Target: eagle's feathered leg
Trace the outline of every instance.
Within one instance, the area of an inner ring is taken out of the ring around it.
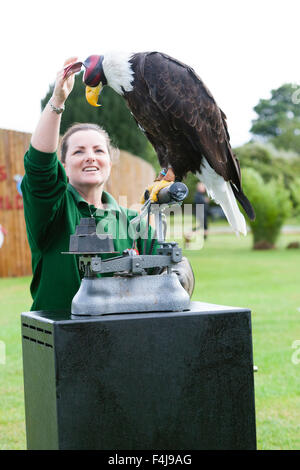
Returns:
[[[174,182],[175,180],[175,174],[172,167],[168,167],[168,169],[162,169],[162,170],[157,177],[155,181],[159,181],[163,180],[171,182]]]

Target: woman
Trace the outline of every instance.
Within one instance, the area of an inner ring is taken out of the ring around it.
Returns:
[[[107,133],[95,124],[79,124],[71,127],[62,139],[61,152],[61,163],[57,158],[56,150],[58,146],[60,123],[65,101],[72,90],[74,83],[74,75],[65,80],[62,69],[57,75],[54,91],[50,100],[44,109],[36,129],[32,136],[30,147],[24,158],[25,175],[22,181],[22,190],[28,239],[32,254],[33,279],[31,285],[31,292],[33,299],[31,310],[45,310],[70,309],[72,299],[79,288],[82,274],[79,270],[76,256],[61,254],[69,249],[70,235],[74,233],[77,225],[82,217],[95,217],[96,223],[104,220],[111,234],[109,225],[117,223],[117,233],[122,232],[122,236],[114,240],[114,249],[119,252],[132,247],[133,241],[127,234],[127,227],[130,220],[136,216],[136,212],[120,207],[110,194],[102,190],[110,175],[112,163],[111,158],[114,150],[111,145]],[[143,250],[143,240],[139,238],[137,245],[138,250]],[[150,227],[147,248],[150,249],[152,229]],[[78,59],[74,57],[65,62],[65,67]]]

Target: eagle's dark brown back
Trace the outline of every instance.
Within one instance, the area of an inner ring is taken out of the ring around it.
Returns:
[[[254,218],[254,212],[249,202],[242,192],[241,183],[241,175],[238,161],[232,152],[225,114],[217,105],[210,91],[192,68],[165,54],[158,52],[146,52],[133,55],[131,61],[135,76],[133,91],[124,95],[135,118],[156,150],[161,165],[171,164],[176,175],[182,178],[189,171],[195,172],[200,170],[201,160],[204,156],[212,168],[227,181],[231,181],[236,196],[244,207],[250,218]]]

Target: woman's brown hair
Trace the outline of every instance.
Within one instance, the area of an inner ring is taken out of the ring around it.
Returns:
[[[79,131],[86,130],[94,130],[98,132],[104,136],[107,146],[108,152],[112,161],[117,157],[118,157],[119,151],[117,148],[112,145],[110,138],[107,132],[100,126],[96,124],[92,123],[76,123],[69,127],[68,129],[62,137],[60,150],[62,163],[66,163],[66,156],[68,148],[68,140],[70,136]]]

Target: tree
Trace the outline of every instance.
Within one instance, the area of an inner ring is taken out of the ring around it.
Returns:
[[[275,243],[279,235],[284,222],[291,213],[291,204],[289,192],[284,187],[282,181],[273,179],[266,183],[258,172],[251,168],[245,168],[243,174],[243,187],[253,206],[256,214],[255,221],[249,221],[253,238],[253,249],[269,249],[275,247]]]
[[[294,211],[294,215],[298,218],[300,218],[300,177],[294,179],[290,186],[291,198],[293,205]]]
[[[281,148],[293,150],[300,154],[300,112],[299,99],[298,95],[300,94],[299,87],[288,82],[277,89],[271,90],[271,99],[261,99],[254,109],[258,116],[257,120],[254,120],[250,131],[256,136],[258,136],[273,143],[277,148]]]
[[[105,87],[101,93],[99,101],[102,107],[96,108],[88,104],[85,98],[85,92],[82,80],[83,73],[79,73],[75,78],[74,88],[68,98],[62,118],[60,130],[62,134],[75,122],[89,122],[101,125],[109,134],[114,145],[123,150],[126,150],[149,161],[149,163],[157,165],[157,158],[154,150],[144,135],[138,127],[123,98],[120,96],[109,87]],[[54,84],[49,86],[49,90],[45,97],[41,102],[42,109],[45,107],[53,92]]]
[[[300,174],[300,159],[298,154],[294,152],[275,148],[273,144],[269,143],[254,142],[250,142],[240,147],[234,149],[234,152],[239,159],[242,170],[242,177],[243,175],[243,168],[252,168],[258,172],[263,178],[267,182],[274,178],[277,179],[282,176],[286,188],[289,188],[290,184],[294,181],[295,177]]]

